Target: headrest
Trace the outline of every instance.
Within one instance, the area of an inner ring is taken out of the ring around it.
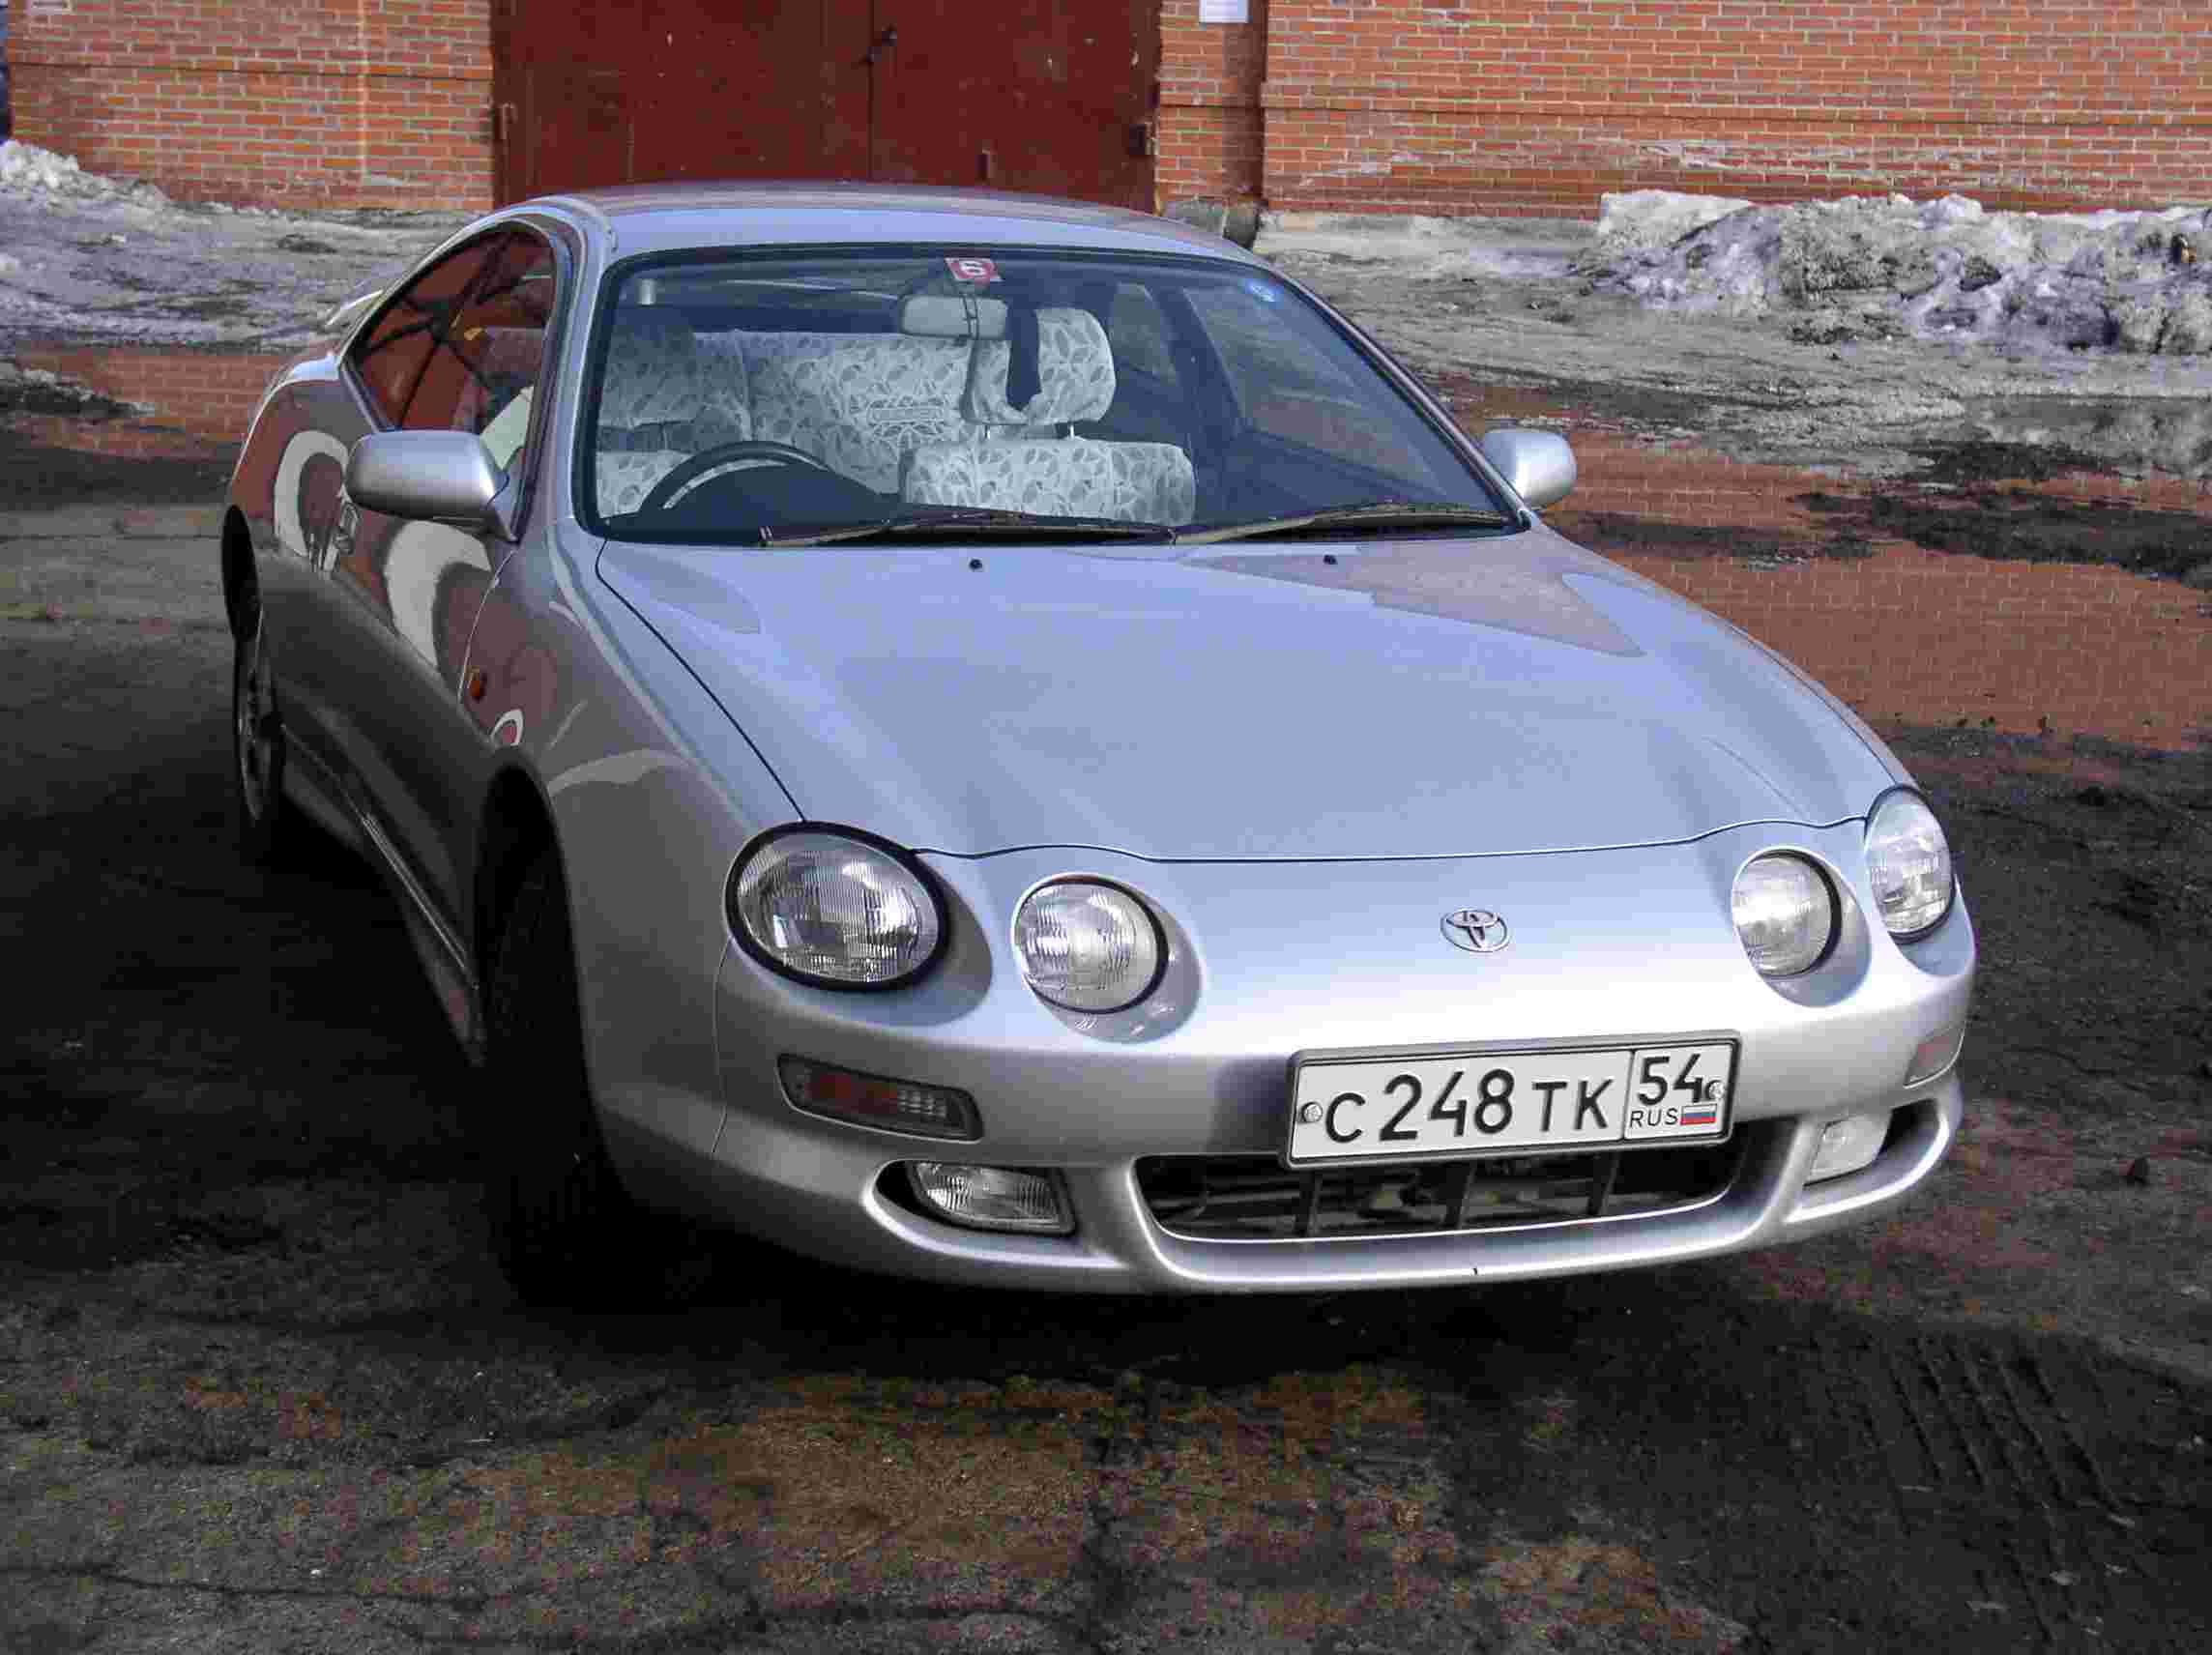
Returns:
[[[913,295],[901,302],[897,326],[902,334],[938,337],[1004,338],[1008,305],[1002,300],[945,295]]]
[[[609,343],[605,373],[597,418],[600,425],[626,429],[692,421],[702,412],[703,396],[696,343],[690,324],[679,314],[650,309],[618,311]]]
[[[1113,403],[1117,384],[1112,355],[1102,324],[1087,309],[1051,307],[1036,311],[1039,391],[1023,409],[1014,409],[1006,398],[1012,346],[1004,339],[983,339],[975,349],[962,413],[971,423],[1018,426],[1052,425],[1101,418]]]

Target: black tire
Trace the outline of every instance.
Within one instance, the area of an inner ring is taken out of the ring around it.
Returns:
[[[486,1174],[485,1205],[495,1258],[511,1287],[528,1303],[584,1310],[662,1307],[693,1296],[704,1282],[683,1264],[698,1249],[685,1228],[640,1207],[625,1190],[606,1150],[588,1079],[570,923],[559,857],[549,849],[539,852],[522,875],[494,946],[486,989],[488,1100],[478,1113]]]
[[[294,809],[282,792],[287,747],[274,690],[264,615],[256,595],[248,592],[241,602],[234,641],[231,716],[231,776],[239,852],[247,862],[264,867],[276,862],[296,828]]]

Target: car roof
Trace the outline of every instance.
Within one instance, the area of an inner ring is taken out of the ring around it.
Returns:
[[[1241,263],[1263,263],[1220,237],[1166,218],[1115,207],[1005,191],[950,188],[791,181],[632,186],[565,193],[517,204],[517,211],[536,206],[563,208],[604,224],[619,258],[641,252],[751,244],[987,244],[1203,254]]]

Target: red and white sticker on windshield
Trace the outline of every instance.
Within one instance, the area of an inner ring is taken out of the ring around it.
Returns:
[[[969,283],[989,283],[1001,280],[993,260],[981,257],[962,256],[946,256],[944,262],[954,280]]]

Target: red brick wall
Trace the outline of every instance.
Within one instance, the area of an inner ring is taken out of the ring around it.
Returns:
[[[306,206],[477,208],[491,204],[492,159],[487,113],[491,76],[490,0],[9,0],[12,96],[15,137],[76,157],[88,170],[148,178],[177,197]]]
[[[1389,212],[1591,214],[1600,191],[1655,187],[1780,200],[1855,192],[1970,193],[1997,207],[2159,206],[2212,196],[2212,6],[2149,0],[1270,0],[1266,52],[1264,192],[1271,207]]]
[[[1156,191],[1160,199],[1266,197],[1276,209],[1589,215],[1601,190],[1656,187],[1778,199],[1868,191],[1965,192],[2001,207],[2153,206],[2212,196],[2212,6],[2158,0],[1251,0],[1247,24],[1200,24],[1197,0],[1163,0]],[[178,195],[308,205],[480,207],[492,199],[490,0],[8,0],[16,134],[105,171],[147,176]]]
[[[145,412],[98,421],[66,415],[12,417],[10,427],[36,444],[59,449],[141,457],[191,458],[229,461],[269,381],[289,357],[283,354],[233,355],[209,351],[115,349],[101,347],[59,350],[18,349],[13,353],[23,368],[53,372],[121,401],[140,405]]]
[[[1237,200],[1257,197],[1262,184],[1262,116],[1260,101],[1270,0],[1250,0],[1247,24],[1200,24],[1198,0],[1162,0],[1155,195],[1162,204],[1187,199]]]

